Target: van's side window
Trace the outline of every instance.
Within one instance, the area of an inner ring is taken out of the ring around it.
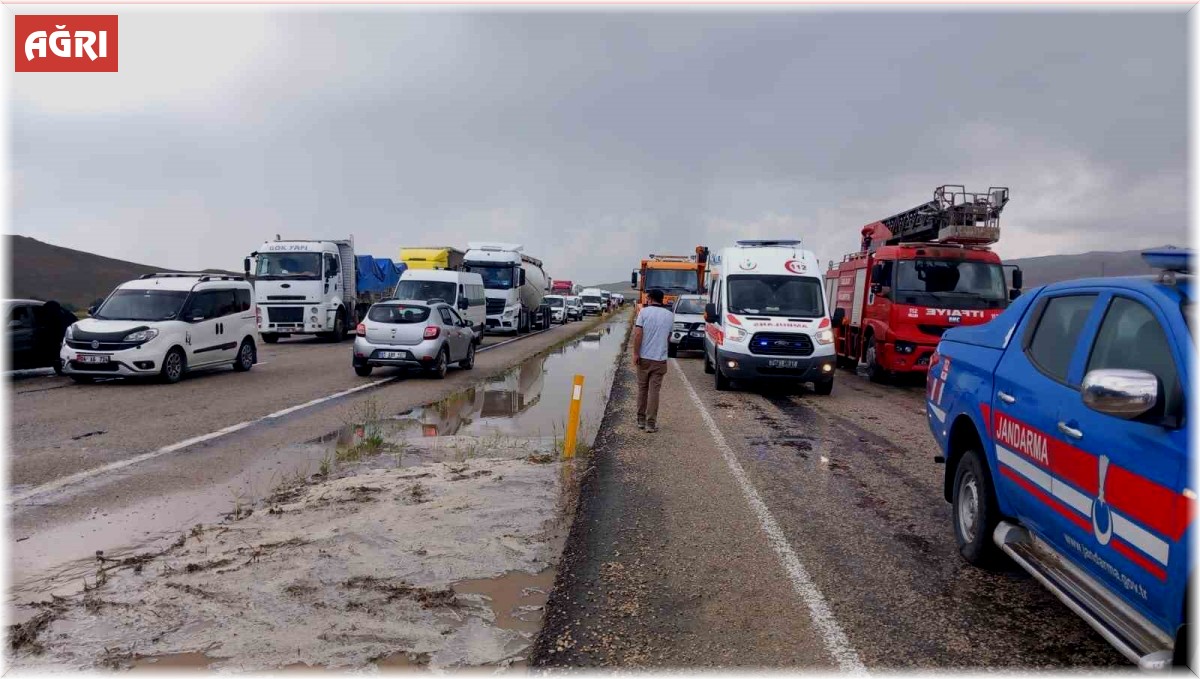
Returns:
[[[186,317],[189,320],[196,318],[201,318],[205,320],[219,317],[222,313],[222,303],[220,297],[220,291],[210,290],[199,292],[195,294],[190,305],[190,310]]]
[[[235,292],[237,303],[237,310],[240,312],[245,312],[250,310],[251,306],[251,301],[250,290],[244,289],[236,289]]]

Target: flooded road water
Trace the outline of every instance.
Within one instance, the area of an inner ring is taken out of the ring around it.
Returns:
[[[249,510],[292,480],[332,476],[352,470],[410,467],[436,462],[462,462],[477,458],[559,458],[572,382],[576,373],[585,376],[579,439],[590,446],[603,413],[617,358],[628,327],[628,317],[621,314],[575,338],[434,403],[396,413],[381,412],[370,399],[344,427],[321,438],[268,450],[227,482],[156,497],[107,512],[101,507],[83,521],[66,523],[23,538],[13,553],[13,576],[10,603],[44,600],[51,594],[74,593],[96,573],[98,550],[109,560],[162,549],[195,524],[213,524]],[[533,573],[515,571],[452,583],[460,594],[482,596],[491,603],[496,626],[528,634],[540,627],[540,610],[554,578],[553,567]],[[9,617],[18,621],[30,617],[31,610],[19,606]]]

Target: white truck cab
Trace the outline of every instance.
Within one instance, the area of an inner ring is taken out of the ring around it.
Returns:
[[[333,341],[341,341],[357,322],[354,248],[352,240],[277,240],[266,242],[246,260],[246,271],[250,273],[252,257],[255,300],[261,311],[259,330],[264,341],[270,343],[294,334],[318,334]]]
[[[728,390],[731,380],[785,380],[799,383],[812,382],[818,394],[828,395],[832,391],[836,358],[824,282],[815,254],[802,248],[800,240],[740,240],[735,246],[723,248],[713,263],[718,272],[710,287],[705,313],[705,371],[715,376],[717,390]]]

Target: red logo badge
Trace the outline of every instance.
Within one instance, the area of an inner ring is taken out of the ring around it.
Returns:
[[[785,268],[792,273],[801,274],[806,272],[807,268],[805,264],[799,260],[788,260],[785,264]]]
[[[114,15],[15,15],[15,72],[118,72],[118,17]]]

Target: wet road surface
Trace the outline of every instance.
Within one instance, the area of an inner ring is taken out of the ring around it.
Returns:
[[[536,665],[828,667],[878,669],[1128,667],[1123,658],[1052,595],[1017,568],[988,573],[967,565],[957,553],[942,487],[942,471],[926,427],[920,386],[888,387],[840,370],[832,397],[770,391],[717,392],[697,355],[680,355],[664,380],[658,434],[646,434],[633,427],[634,380],[623,360],[589,472],[534,659]]]

